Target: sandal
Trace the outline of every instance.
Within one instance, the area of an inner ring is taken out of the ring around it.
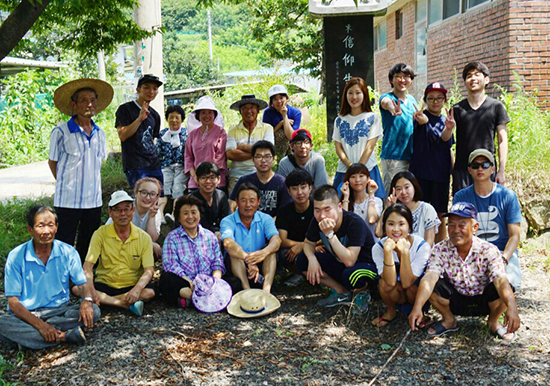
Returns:
[[[431,334],[426,331],[429,338],[430,337],[438,337],[449,332],[457,331],[459,328],[458,324],[454,327],[447,328],[441,323],[443,322],[438,322],[431,326],[435,331],[436,332]]]

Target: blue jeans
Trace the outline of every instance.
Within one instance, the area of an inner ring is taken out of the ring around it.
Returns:
[[[58,342],[48,343],[36,328],[20,319],[10,312],[4,315],[0,315],[0,341],[10,344],[19,344],[24,347],[31,349],[40,349],[58,345]],[[68,302],[56,308],[41,308],[31,311],[36,316],[61,331],[68,331],[80,326],[84,326],[83,322],[78,322],[79,316],[80,304],[75,304]],[[99,318],[101,313],[98,305],[92,304],[94,314],[93,316],[94,324]]]

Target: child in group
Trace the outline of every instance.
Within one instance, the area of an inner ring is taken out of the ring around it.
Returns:
[[[382,133],[380,121],[377,115],[372,112],[369,93],[365,81],[358,77],[353,77],[347,83],[344,89],[339,116],[335,119],[332,139],[334,140],[336,152],[340,158],[333,184],[338,190],[343,180],[344,175],[350,166],[355,163],[365,164],[370,174],[370,178],[375,181],[379,188],[375,193],[377,197],[383,199],[387,196],[382,183],[382,179],[377,164],[377,159],[374,151],[376,144]]]
[[[383,132],[383,137],[382,148],[380,156],[385,190],[389,195],[390,189],[390,184],[394,175],[400,171],[408,170],[412,151],[413,118],[417,105],[414,97],[408,94],[408,90],[411,86],[415,75],[413,69],[404,63],[400,63],[393,66],[389,72],[389,81],[392,88],[391,92],[384,94],[380,97],[380,111],[382,120]]]
[[[421,237],[431,246],[433,246],[436,234],[441,223],[433,206],[428,203],[421,201],[422,197],[422,191],[414,174],[408,171],[404,171],[396,174],[391,183],[391,189],[392,193],[388,198],[388,206],[399,202],[405,205],[412,213],[413,222],[412,223],[412,233]],[[381,238],[383,231],[379,223],[376,230],[376,235]]]
[[[425,90],[423,99],[427,104],[427,109],[422,108],[414,113],[413,152],[409,169],[416,177],[423,193],[423,199],[434,207],[441,222],[435,239],[436,243],[445,239],[447,235],[445,224],[442,215],[447,212],[449,197],[450,177],[454,160],[453,152],[451,148],[454,142],[452,127],[446,127],[446,116],[441,114],[444,105],[447,100],[446,96],[447,91],[441,83],[435,82],[429,84]]]
[[[366,223],[373,235],[376,243],[378,239],[375,234],[376,225],[383,211],[383,203],[381,199],[375,196],[378,186],[375,181],[370,178],[370,174],[367,167],[363,164],[357,163],[353,163],[345,174],[341,190],[341,200],[343,209],[358,214]]]
[[[170,105],[166,110],[165,117],[168,123],[169,127],[160,131],[160,136],[157,142],[162,171],[164,178],[164,196],[159,201],[160,210],[163,211],[168,203],[167,212],[171,213],[173,205],[173,200],[183,196],[185,190],[190,176],[185,174],[184,169],[185,146],[188,135],[186,128],[181,126],[185,117],[185,113],[182,107],[178,105]]]
[[[429,244],[418,235],[411,234],[413,222],[412,214],[408,207],[400,203],[396,203],[386,209],[383,216],[382,224],[385,237],[380,240],[373,246],[372,253],[379,275],[379,293],[387,308],[385,313],[373,320],[372,324],[378,327],[384,327],[391,323],[397,316],[397,306],[407,303],[414,304],[418,287],[419,279],[422,277],[430,256],[431,248]]]

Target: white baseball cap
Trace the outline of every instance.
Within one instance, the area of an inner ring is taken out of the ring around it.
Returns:
[[[283,94],[288,96],[288,92],[286,88],[282,85],[275,85],[268,90],[268,98],[270,98],[275,95],[279,94]]]

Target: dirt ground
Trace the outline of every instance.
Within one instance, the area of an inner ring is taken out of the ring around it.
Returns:
[[[293,291],[280,286],[275,293],[283,306],[275,313],[258,319],[244,320],[232,317],[224,312],[217,314],[202,314],[192,309],[180,310],[168,307],[161,300],[147,305],[144,317],[138,318],[117,310],[105,310],[98,324],[86,333],[88,340],[84,347],[62,346],[45,350],[20,352],[2,347],[0,353],[13,366],[4,372],[4,380],[25,385],[368,385],[402,342],[402,345],[376,380],[377,385],[550,385],[550,331],[547,324],[550,307],[550,277],[547,246],[530,240],[522,256],[523,286],[517,297],[522,323],[516,341],[510,344],[503,343],[489,334],[483,318],[459,318],[460,331],[430,340],[423,331],[410,333],[405,317],[401,317],[386,328],[374,328],[369,321],[382,313],[384,308],[380,301],[374,302],[367,316],[359,317],[351,316],[348,308],[320,309],[314,304],[325,295],[322,289],[305,284]],[[5,299],[1,299],[1,305],[5,310]]]

